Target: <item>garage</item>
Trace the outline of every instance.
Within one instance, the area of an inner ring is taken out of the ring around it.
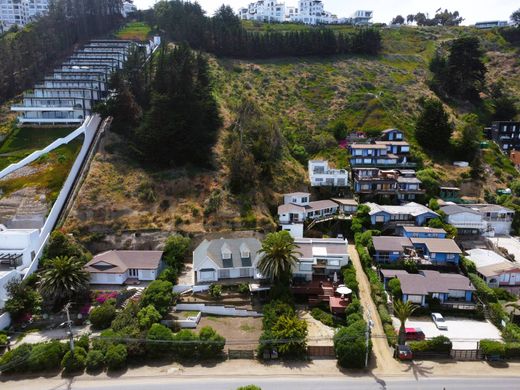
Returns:
[[[199,282],[209,282],[216,281],[216,271],[213,269],[203,269],[199,271]]]

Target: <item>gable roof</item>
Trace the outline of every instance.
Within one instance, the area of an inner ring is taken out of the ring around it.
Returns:
[[[410,238],[411,242],[415,245],[416,244],[421,244],[425,245],[429,252],[434,253],[449,253],[462,254],[461,250],[453,239],[441,238]]]
[[[301,259],[309,259],[315,257],[323,257],[332,256],[336,257],[341,256],[348,256],[347,245],[347,241],[343,239],[331,238],[299,238],[295,240],[296,247],[296,252],[300,252],[296,256]]]
[[[388,205],[380,205],[373,203],[367,202],[369,203],[365,203],[370,209],[369,215],[373,215],[378,213],[383,212],[390,214],[409,214],[415,217],[421,215],[429,213],[438,216],[435,212],[423,205],[413,202],[398,206]]]
[[[430,233],[441,234],[445,234],[447,233],[444,229],[440,228],[423,227],[413,226],[403,226],[403,228],[402,228],[405,232],[414,233]]]
[[[86,270],[91,273],[123,273],[130,269],[143,269],[154,270],[158,269],[160,264],[163,253],[162,251],[149,251],[127,250],[111,250],[97,255],[85,265]]]
[[[333,201],[341,205],[356,206],[358,205],[358,203],[355,199],[339,198],[332,198],[332,202]]]
[[[477,249],[468,250],[468,259],[474,263],[478,272],[486,277],[496,276],[508,272],[520,272],[520,263],[512,262],[493,251],[485,249],[475,248]]]
[[[447,206],[441,207],[441,209],[445,214],[449,216],[458,214],[467,213],[478,215],[481,215],[478,211],[471,208],[465,207],[458,205],[449,205]]]
[[[220,268],[234,268],[251,267],[258,255],[258,253],[261,248],[261,244],[259,240],[255,238],[248,238],[228,239],[220,238],[222,239],[210,240],[212,241],[205,240],[197,247],[193,253],[193,258],[194,268],[199,268],[199,266],[207,257]],[[222,259],[222,249],[223,247],[231,252],[231,259]],[[250,256],[246,258],[241,258],[241,252],[245,252],[248,249]]]

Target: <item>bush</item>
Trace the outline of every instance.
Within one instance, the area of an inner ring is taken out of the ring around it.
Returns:
[[[8,340],[8,336],[0,333],[0,349],[3,348],[7,347]]]
[[[161,280],[171,282],[172,284],[176,284],[178,279],[178,272],[172,267],[166,267],[160,274],[157,280]]]
[[[86,359],[86,367],[88,371],[95,371],[100,370],[104,367],[105,361],[105,360],[104,356],[102,352],[97,350],[92,350],[88,352]]]
[[[398,278],[393,278],[388,282],[387,286],[394,299],[398,299],[400,300],[402,296],[401,284]]]
[[[154,306],[157,311],[163,316],[168,313],[173,299],[173,286],[171,282],[160,280],[155,280],[144,290],[141,301],[141,307],[145,307],[150,305]]]
[[[386,306],[387,305],[381,304],[377,307],[379,315],[383,324],[388,324],[392,325],[392,319],[390,315]]]
[[[517,298],[516,296],[507,290],[503,288],[492,288],[493,291],[498,300],[510,302],[516,302]]]
[[[106,302],[101,305],[92,309],[89,318],[92,324],[93,328],[99,330],[109,328],[112,322],[116,316],[116,310],[114,306]]]
[[[475,263],[467,258],[463,256],[462,256],[460,260],[461,267],[463,271],[466,275],[471,274],[475,274],[477,273],[477,269]]]
[[[69,350],[64,356],[61,362],[61,366],[64,370],[65,373],[77,373],[83,371],[85,367],[87,353],[83,348],[79,347],[75,347],[73,352]]]
[[[412,352],[423,352],[446,353],[450,353],[452,348],[452,344],[448,337],[442,336],[437,336],[430,340],[418,341],[413,341],[409,343],[410,349],[411,347]]]
[[[263,390],[259,387],[254,385],[246,385],[248,386],[243,386],[236,389],[238,390]]]
[[[390,346],[392,346],[396,344],[397,342],[398,336],[394,328],[393,324],[384,323],[384,330],[386,337],[387,335],[387,340]]]
[[[346,322],[347,326],[349,326],[358,321],[363,320],[363,316],[361,314],[357,313],[353,313],[347,317]]]
[[[238,285],[238,292],[241,294],[249,294],[250,290],[249,289],[249,285],[246,283],[242,283]]]
[[[162,317],[160,313],[156,310],[154,306],[148,305],[140,310],[137,314],[137,318],[139,323],[139,328],[146,330],[150,328],[154,324],[158,323]]]
[[[109,370],[117,370],[125,367],[127,358],[127,350],[126,346],[122,344],[112,345],[109,347],[105,356],[106,365]]]
[[[347,306],[345,313],[347,320],[350,315],[351,315],[355,313],[363,315],[363,312],[360,300],[356,298],[353,298],[351,303]]]
[[[480,349],[483,355],[486,356],[497,356],[504,357],[506,349],[504,344],[500,342],[492,340],[488,340],[486,339],[480,341]]]
[[[218,284],[211,284],[209,288],[209,292],[210,296],[216,299],[218,299],[221,297],[222,293],[222,286]]]
[[[313,308],[311,312],[312,317],[317,320],[321,322],[325,325],[332,327],[334,326],[334,320],[332,314],[328,313],[323,310],[319,308]]]
[[[203,327],[199,333],[199,339],[198,350],[199,356],[203,359],[213,359],[217,358],[221,355],[225,345],[226,339],[217,333],[213,328],[209,327]]]
[[[347,327],[342,328],[334,335],[334,348],[339,365],[346,368],[363,368],[365,365],[365,357],[367,352],[365,338],[366,327],[367,325],[364,320],[360,320]],[[371,346],[370,344],[368,353],[370,353]]]
[[[147,335],[148,345],[148,349],[151,353],[156,354],[167,353],[165,352],[171,351],[173,347],[171,342],[173,341],[173,334],[171,330],[165,326],[157,323],[151,325],[151,327]]]
[[[174,342],[172,346],[175,354],[179,357],[183,359],[190,358],[194,358],[197,353],[198,336],[192,331],[187,329],[184,329],[173,335],[173,340]]]
[[[491,322],[500,329],[504,326],[502,326],[502,321],[506,321],[508,320],[508,316],[506,312],[500,303],[492,303],[488,305],[490,317]]]
[[[57,341],[53,341],[48,343],[35,344],[31,350],[27,364],[30,371],[51,371],[59,368],[61,360],[65,352],[63,345]]]
[[[164,251],[164,259],[167,265],[173,268],[178,272],[182,270],[184,257],[185,257],[188,251],[191,241],[189,238],[178,234],[171,236],[166,240]]]
[[[358,282],[356,278],[356,272],[352,265],[343,269],[343,276],[344,284],[353,291],[356,295],[359,294],[359,286]]]
[[[89,336],[85,335],[82,335],[80,338],[75,341],[75,346],[76,346],[83,348],[85,351],[89,352],[90,342]]]
[[[509,343],[505,343],[505,357],[509,359],[518,358],[520,358],[520,342],[513,342]]]
[[[2,372],[8,374],[27,371],[28,363],[27,365],[33,345],[29,344],[23,344],[12,350],[5,353],[4,355],[0,357],[0,366],[3,367]]]
[[[468,276],[471,282],[477,291],[477,296],[485,302],[492,303],[497,303],[497,298],[494,291],[486,284],[486,282],[477,275],[472,273],[471,272]]]

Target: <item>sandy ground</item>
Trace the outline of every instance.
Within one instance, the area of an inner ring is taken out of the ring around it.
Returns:
[[[432,321],[427,318],[414,319],[406,321],[406,327],[421,328],[427,338],[431,338],[442,335],[447,337],[452,341],[454,349],[468,350],[477,348],[478,341],[484,339],[501,339],[500,331],[489,321],[478,321],[461,318],[445,318],[449,330],[443,331],[439,330]],[[399,322],[396,318],[392,318],[397,329],[399,326]]]
[[[307,322],[308,328],[307,344],[310,346],[333,346],[333,337],[335,332],[334,328],[329,327],[325,325],[318,320],[314,319],[308,310],[298,310],[298,316],[303,319]]]
[[[226,338],[226,349],[247,350],[256,349],[262,330],[262,318],[256,317],[228,317],[203,315],[202,318],[197,327],[198,330],[205,326],[209,326],[216,330],[221,335]]]

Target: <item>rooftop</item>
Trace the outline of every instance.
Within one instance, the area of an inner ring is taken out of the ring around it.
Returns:
[[[261,244],[259,240],[255,238],[247,238],[227,239],[222,238],[209,241],[205,240],[194,250],[193,257],[194,267],[196,268],[201,265],[204,260],[208,257],[220,268],[234,268],[251,267],[258,255],[259,250],[261,249]],[[223,259],[222,252],[230,253],[230,259]],[[242,252],[249,252],[248,258],[242,258]]]
[[[341,205],[346,205],[357,206],[358,204],[358,202],[354,199],[333,198],[332,200],[337,203]]]
[[[433,293],[448,293],[452,290],[467,291],[475,291],[475,289],[468,278],[459,274],[451,274],[441,273],[437,271],[430,271],[424,270],[417,274],[410,274],[405,271],[399,270],[383,270],[380,272],[386,277],[397,277],[401,283],[401,289],[403,294],[412,295],[427,295]]]
[[[424,244],[429,252],[436,253],[453,253],[462,254],[461,250],[453,239],[439,238],[412,238],[410,239],[413,244]]]
[[[312,258],[316,256],[320,257],[333,256],[348,256],[347,247],[347,241],[343,239],[328,238],[324,239],[316,238],[299,238],[295,239],[296,249],[297,252],[301,253],[300,258]]]
[[[439,234],[446,233],[445,229],[437,228],[426,227],[408,226],[404,226],[403,229],[405,232],[414,233],[432,233]]]
[[[425,206],[414,202],[408,203],[400,206],[384,205],[379,205],[375,203],[369,203],[371,202],[365,204],[371,209],[369,214],[372,215],[376,214],[380,212],[385,212],[389,214],[409,214],[413,216],[418,216],[426,213],[437,214]]]
[[[372,238],[375,251],[392,252],[399,252],[403,251],[405,247],[413,247],[412,243],[408,237],[386,236],[374,236]]]
[[[149,251],[127,250],[111,250],[97,255],[90,261],[85,266],[88,272],[95,273],[123,273],[130,269],[148,269],[153,270],[159,267],[163,252],[161,251]]]

